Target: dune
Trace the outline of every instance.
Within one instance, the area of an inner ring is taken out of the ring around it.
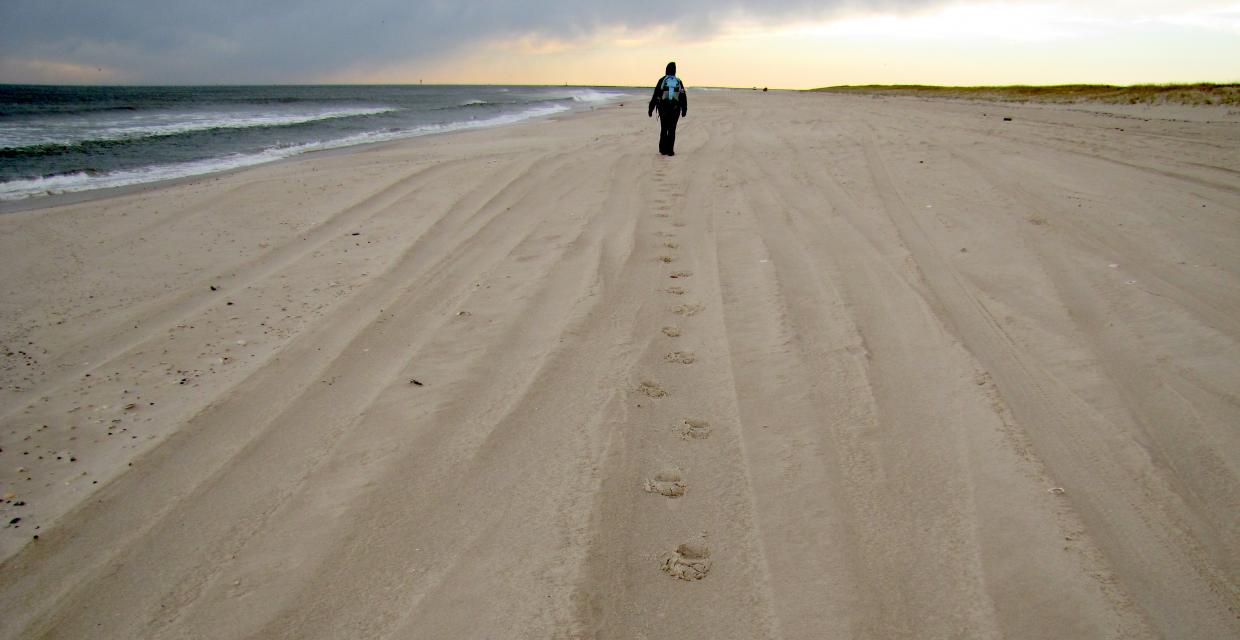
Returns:
[[[1233,108],[985,103],[855,94],[719,91],[697,93],[672,159],[656,154],[657,128],[638,105],[394,143],[0,214],[0,483],[3,493],[0,638],[1222,638],[1240,635],[1240,113]]]

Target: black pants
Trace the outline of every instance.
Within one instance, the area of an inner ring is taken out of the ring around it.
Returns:
[[[661,154],[670,155],[674,154],[675,133],[678,120],[681,114],[680,107],[678,104],[659,105],[660,129],[659,149]]]

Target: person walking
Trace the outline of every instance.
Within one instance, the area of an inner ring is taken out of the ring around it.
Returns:
[[[657,82],[648,109],[648,117],[652,116],[656,108],[659,112],[660,128],[659,149],[661,154],[674,157],[674,148],[676,128],[679,118],[687,115],[687,95],[683,84],[676,75],[676,62],[669,62],[666,67],[666,75]]]

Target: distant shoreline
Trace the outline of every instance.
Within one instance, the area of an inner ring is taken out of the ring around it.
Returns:
[[[959,86],[911,85],[845,85],[819,88],[808,90],[813,92],[958,98],[1004,102],[1040,102],[1063,103],[1092,102],[1111,104],[1164,104],[1209,106],[1214,105],[1240,105],[1240,83],[1217,84],[1213,83],[1193,83],[1189,84],[1149,84],[1125,86],[1080,84],[1054,85]]]

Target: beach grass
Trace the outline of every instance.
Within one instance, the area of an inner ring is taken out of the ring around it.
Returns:
[[[1006,102],[1039,102],[1062,103],[1093,102],[1114,104],[1239,105],[1240,101],[1240,84],[1195,83],[1191,84],[1149,84],[1124,86],[1083,84],[1036,86],[1022,85],[998,86],[873,85],[852,85],[827,87],[810,90],[821,92],[954,98]]]

